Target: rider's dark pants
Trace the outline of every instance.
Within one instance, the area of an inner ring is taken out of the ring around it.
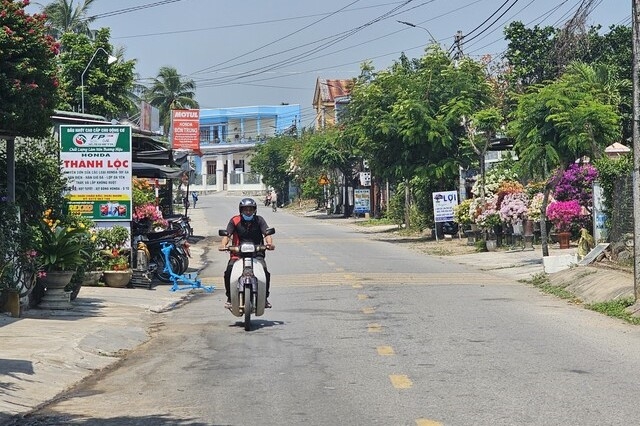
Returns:
[[[242,259],[230,259],[227,267],[224,274],[224,279],[226,295],[227,299],[231,298],[230,297],[230,279],[233,266],[235,262]],[[257,258],[256,260],[260,261],[263,266],[265,272],[266,280],[266,296],[268,299],[270,292],[270,274],[267,268],[266,261],[262,258]]]

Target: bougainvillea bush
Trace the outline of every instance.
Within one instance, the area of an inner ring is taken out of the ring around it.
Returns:
[[[593,182],[598,178],[598,172],[596,168],[590,164],[571,164],[564,172],[554,191],[554,198],[559,201],[577,200],[581,206],[583,206],[590,210],[593,202],[592,188]]]
[[[59,51],[59,45],[46,31],[45,16],[40,14],[28,15],[24,9],[29,4],[29,0],[16,1],[8,0],[0,0],[0,131],[13,136],[46,137],[51,125],[50,119],[57,101],[58,89],[56,57]]]
[[[548,205],[546,213],[547,217],[554,225],[556,232],[570,232],[574,225],[578,226],[580,221],[582,207],[577,200],[571,200],[569,201],[554,201]]]
[[[501,204],[499,213],[502,220],[507,223],[513,225],[523,221],[527,218],[529,200],[525,192],[520,192],[518,193],[510,193],[505,195]]]

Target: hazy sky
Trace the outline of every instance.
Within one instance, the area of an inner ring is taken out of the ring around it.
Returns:
[[[488,53],[497,58],[506,47],[501,29],[508,23],[515,20],[524,22],[527,26],[540,25],[560,26],[570,18],[583,0],[328,0],[320,1],[296,0],[94,0],[89,14],[96,16],[91,28],[111,27],[111,44],[125,48],[125,59],[137,59],[136,71],[142,83],[148,83],[163,65],[174,67],[181,74],[194,80],[197,86],[196,99],[202,108],[289,104],[300,104],[302,109],[302,126],[309,126],[313,120],[312,103],[316,78],[349,78],[358,76],[361,62],[370,60],[376,69],[386,69],[403,52],[411,58],[421,56],[432,36],[447,49],[452,46],[456,30],[467,36],[464,53],[476,58]],[[632,0],[595,0],[589,23],[602,25],[604,29],[613,24],[630,25]],[[414,28],[398,23],[399,19],[420,26]],[[49,0],[40,0],[39,4],[48,4]],[[29,6],[32,13],[38,6]]]

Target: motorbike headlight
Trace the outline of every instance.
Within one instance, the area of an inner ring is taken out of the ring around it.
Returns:
[[[240,246],[240,252],[243,253],[252,253],[256,251],[255,249],[255,245],[252,243],[242,243]]]

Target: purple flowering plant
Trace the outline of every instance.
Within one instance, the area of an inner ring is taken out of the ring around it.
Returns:
[[[580,205],[590,209],[592,205],[592,185],[598,176],[598,171],[592,164],[577,164],[573,163],[564,172],[554,191],[554,198],[559,201],[577,200]]]
[[[568,201],[554,201],[548,205],[546,213],[547,217],[554,225],[557,232],[570,232],[572,225],[578,221],[581,217],[582,207],[577,200],[570,200]]]

